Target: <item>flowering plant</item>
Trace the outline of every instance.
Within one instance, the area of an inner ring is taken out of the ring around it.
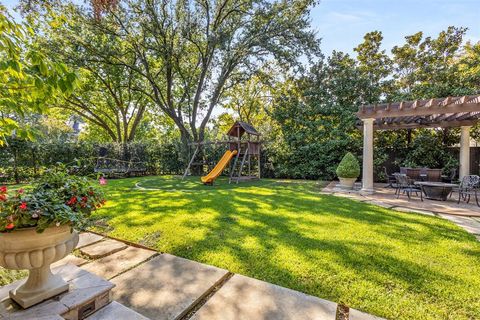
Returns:
[[[91,224],[91,213],[105,203],[103,192],[97,187],[92,184],[92,180],[84,177],[69,175],[63,166],[48,170],[30,189],[19,189],[9,193],[6,186],[0,186],[0,232],[10,231],[25,228],[36,228],[37,232],[42,232],[47,228],[54,225],[58,226],[68,224],[77,229],[83,229]]]

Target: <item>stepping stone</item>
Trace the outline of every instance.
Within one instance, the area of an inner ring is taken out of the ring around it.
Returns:
[[[93,233],[88,232],[84,232],[79,234],[79,241],[76,248],[81,248],[100,241],[100,240],[104,239],[104,237]]]
[[[106,279],[110,279],[115,276],[130,269],[135,266],[148,259],[157,253],[154,251],[130,246],[125,249],[82,266],[83,269],[98,275]]]
[[[337,304],[332,302],[315,297],[296,291],[251,278],[239,275],[235,275],[225,283],[194,315],[191,320],[237,320],[248,319],[269,320],[298,319],[311,320],[315,319],[330,320],[335,320],[336,314]]]
[[[125,243],[111,239],[103,241],[84,247],[80,249],[81,253],[93,259],[98,259],[122,250],[128,247]]]
[[[384,320],[384,318],[379,317],[368,314],[355,309],[350,308],[349,313],[349,320]]]
[[[113,291],[113,299],[151,319],[178,319],[185,315],[189,309],[207,294],[228,275],[229,271],[167,254],[162,254],[149,261],[111,280],[117,286]]]
[[[85,319],[88,320],[123,320],[121,319],[130,320],[149,320],[149,319],[115,301],[114,301],[109,304],[96,312],[90,316]]]
[[[64,258],[52,264],[51,267],[53,268],[67,264],[72,264],[76,266],[79,266],[88,262],[88,260],[72,255],[74,254],[69,254]]]
[[[440,214],[440,216],[448,220],[453,222],[459,226],[463,228],[468,232],[474,234],[480,235],[480,222],[476,221],[476,220],[469,217],[450,215],[444,214]]]

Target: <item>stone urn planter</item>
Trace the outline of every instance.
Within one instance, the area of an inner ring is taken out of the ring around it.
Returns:
[[[345,178],[339,177],[340,185],[338,185],[342,188],[347,189],[353,189],[354,184],[357,179],[358,178]]]
[[[71,225],[63,225],[46,228],[43,233],[37,233],[36,228],[19,229],[9,233],[0,233],[0,265],[8,269],[18,270],[29,269],[29,275],[27,280],[18,287],[10,291],[10,297],[22,307],[27,308],[61,293],[69,289],[69,285],[58,275],[53,275],[50,268],[51,264],[63,258],[71,252],[77,245],[79,238],[77,232],[71,230]]]

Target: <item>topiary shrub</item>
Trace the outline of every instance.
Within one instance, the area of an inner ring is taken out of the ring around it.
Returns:
[[[360,166],[358,161],[354,155],[352,153],[348,152],[343,158],[338,166],[336,170],[337,176],[343,178],[358,178],[360,174]]]

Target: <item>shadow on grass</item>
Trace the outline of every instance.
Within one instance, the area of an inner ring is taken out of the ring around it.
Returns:
[[[225,268],[231,271],[284,286],[357,308],[383,317],[409,319],[414,318],[438,319],[451,317],[453,310],[456,319],[480,318],[476,289],[480,286],[479,244],[469,234],[452,224],[439,218],[391,211],[372,205],[332,196],[316,194],[313,185],[269,182],[260,184],[253,183],[238,189],[218,187],[207,192],[188,193],[165,189],[146,192],[132,189],[133,180],[111,186],[112,204],[99,212],[99,216],[109,219],[113,227],[142,231],[154,229],[162,234],[157,243],[157,248],[176,255]],[[468,267],[476,276],[464,271]],[[161,179],[156,185],[162,185]]]

